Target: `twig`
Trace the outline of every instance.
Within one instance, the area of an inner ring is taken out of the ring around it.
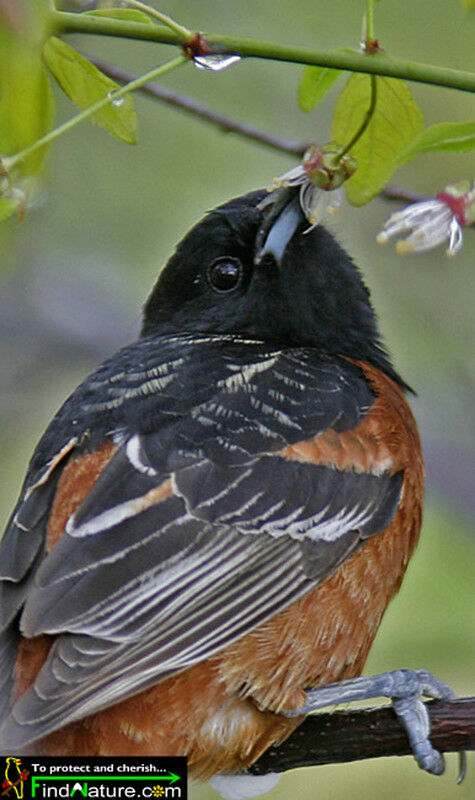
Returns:
[[[139,90],[144,94],[190,113],[211,123],[224,132],[232,132],[265,145],[279,151],[299,156],[303,155],[309,144],[309,142],[293,141],[276,136],[254,126],[236,120],[218,112],[206,105],[189,96],[183,95],[155,83],[148,83]],[[113,79],[121,83],[128,83],[134,76],[121,68],[114,66],[99,59],[88,57],[99,69]]]
[[[368,55],[357,50],[353,52],[339,49],[331,50],[316,50],[312,48],[294,46],[242,37],[234,37],[209,33],[205,37],[212,54],[238,54],[244,57],[267,59],[292,63],[314,65],[372,74],[389,76],[433,85],[444,86],[464,91],[475,92],[475,73],[390,57],[385,53]],[[178,35],[164,26],[144,24],[122,20],[56,11],[51,11],[49,17],[51,28],[57,35],[76,33],[112,36],[173,45],[181,45],[182,41]]]
[[[110,92],[62,124],[47,133],[20,151],[10,156],[5,156],[0,159],[0,172],[7,173],[33,153],[49,144],[57,138],[71,129],[81,122],[92,117],[97,112],[101,110],[110,103],[118,101],[127,94],[138,89],[146,83],[167,73],[186,63],[186,57],[182,55],[151,70],[144,75],[134,76],[132,81],[125,84],[112,94]]]
[[[373,117],[376,108],[378,92],[377,87],[378,85],[376,76],[372,75],[371,74],[370,79],[371,90],[370,88],[370,102],[360,125],[352,137],[338,153],[338,158],[340,158],[348,153],[366,131]]]
[[[423,201],[428,199],[427,196],[388,184],[381,192],[379,196],[383,197],[385,199],[393,201],[397,201],[409,204]]]
[[[378,757],[410,755],[411,751],[406,734],[390,706],[376,709],[334,712],[309,716],[293,734],[279,746],[270,748],[249,769],[249,773],[262,775],[272,772],[281,772],[299,767],[339,763]],[[475,697],[446,701],[428,702],[428,706],[431,722],[431,742],[440,752],[459,752],[475,749]]]
[[[302,157],[311,142],[291,140],[271,134],[255,126],[242,122],[216,111],[203,103],[189,96],[180,94],[163,86],[151,82],[141,87],[139,91],[152,98],[166,103],[207,121],[225,133],[235,133],[243,137],[283,153]],[[128,83],[134,79],[134,75],[118,67],[96,58],[88,57],[101,71],[120,83]],[[385,199],[393,201],[409,202],[417,202],[427,198],[422,195],[388,185],[379,195]]]

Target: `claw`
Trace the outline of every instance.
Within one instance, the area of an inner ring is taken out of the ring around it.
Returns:
[[[461,751],[459,754],[459,774],[457,780],[457,784],[460,785],[464,780],[466,775],[467,769],[467,760],[465,751]]]
[[[410,742],[414,757],[421,768],[433,774],[440,775],[445,771],[445,764],[443,756],[433,748],[429,740],[430,728],[430,721],[428,712],[418,693],[413,693],[402,697],[392,697],[392,703],[395,711],[406,731]]]
[[[426,707],[420,696],[438,699],[451,699],[455,697],[453,690],[446,684],[436,679],[426,670],[397,670],[370,677],[361,677],[327,685],[306,693],[307,702],[304,706],[293,712],[283,712],[288,716],[302,715],[332,705],[377,697],[387,697],[391,699],[396,713],[407,733],[415,759],[420,767],[431,774],[440,775],[446,770],[443,756],[433,748],[429,740],[430,728],[430,718]],[[465,772],[465,758],[463,753],[461,759],[459,782],[463,779]]]

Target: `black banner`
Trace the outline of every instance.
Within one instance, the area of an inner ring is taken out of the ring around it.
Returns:
[[[77,800],[103,798],[114,800],[187,800],[187,766],[185,757],[65,757],[13,756],[0,757],[0,800]]]

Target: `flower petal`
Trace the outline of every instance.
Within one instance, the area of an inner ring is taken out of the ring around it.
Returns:
[[[447,256],[452,258],[459,252],[463,245],[463,235],[462,228],[457,218],[456,219],[455,215],[450,224],[450,233],[449,244],[448,248],[446,252]]]
[[[278,187],[282,186],[287,187],[297,186],[306,183],[308,179],[302,165],[300,165],[289,170],[278,177],[273,179],[273,184]]]

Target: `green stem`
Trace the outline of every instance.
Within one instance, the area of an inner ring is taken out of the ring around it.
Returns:
[[[144,3],[139,0],[125,0],[128,6],[136,8],[142,11],[151,17],[155,18],[160,22],[165,25],[173,31],[185,41],[192,37],[192,32],[175,22],[172,18],[167,15]]]
[[[399,59],[391,58],[382,53],[372,54],[370,59],[366,54],[357,51],[351,53],[338,50],[322,51],[309,48],[283,45],[272,42],[236,37],[208,34],[206,38],[214,53],[237,53],[244,57],[260,58],[295,63],[330,67],[345,70],[394,77],[434,85],[443,86],[475,93],[475,77],[474,73]],[[51,22],[56,34],[77,33],[104,35],[177,45],[182,43],[181,38],[168,28],[148,25],[109,18],[55,11],[51,13]]]
[[[375,37],[374,32],[374,11],[373,0],[366,0],[365,21],[365,39],[366,43],[373,41]]]
[[[348,152],[361,137],[367,128],[375,110],[377,99],[377,76],[371,74],[370,78],[371,82],[371,90],[370,103],[360,126],[351,139],[343,149],[339,151],[336,157],[339,160]]]
[[[131,92],[156,79],[185,63],[188,59],[181,55],[174,59],[154,69],[126,84],[117,90],[98,101],[33,143],[20,152],[8,157],[3,157],[1,161],[1,167],[7,173],[19,163],[38,149],[50,143],[63,134],[67,132],[84,120],[89,118],[102,108]]]

